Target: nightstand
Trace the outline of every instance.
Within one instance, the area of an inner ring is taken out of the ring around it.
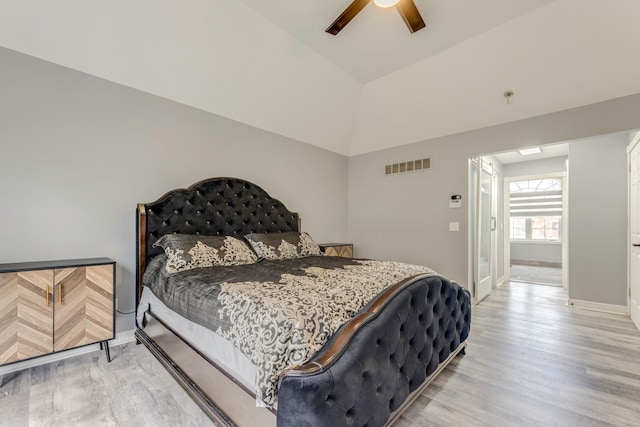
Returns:
[[[322,243],[318,245],[323,253],[328,256],[336,256],[348,258],[353,258],[353,244],[349,243]]]

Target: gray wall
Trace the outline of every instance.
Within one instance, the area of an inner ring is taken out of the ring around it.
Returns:
[[[349,158],[349,237],[354,243],[357,256],[398,260],[426,264],[464,285],[468,285],[468,159],[473,156],[531,146],[533,141],[542,145],[635,129],[639,126],[640,94],[583,107],[450,136],[438,138]],[[570,278],[571,291],[587,296],[590,301],[601,302],[617,301],[623,305],[626,297],[623,288]],[[432,162],[432,171],[384,176],[384,165],[430,155]],[[462,194],[464,209],[449,209],[448,201],[450,194]],[[460,232],[448,232],[448,221],[460,221]],[[624,209],[611,214],[616,220],[627,213]],[[573,209],[573,215],[580,216],[583,208],[578,207]],[[613,252],[627,249],[624,244],[622,248],[606,247]],[[609,149],[607,142],[600,142],[603,152]],[[594,263],[592,257],[579,262]],[[569,252],[577,244],[570,241]],[[624,193],[627,185],[623,183],[621,188]],[[606,245],[617,243],[607,240]],[[576,141],[577,147],[584,141]]]
[[[569,156],[561,156],[557,157],[506,164],[504,166],[504,177],[512,177],[534,175],[561,172],[559,173],[566,172],[566,162]]]
[[[606,137],[592,138],[570,144],[569,153],[569,273],[569,297],[572,299],[627,306],[627,166],[626,147],[629,143],[628,135],[612,135]]]
[[[512,241],[510,244],[510,260],[533,261],[538,261],[547,263],[562,264],[562,245],[559,243],[542,243],[516,242]]]
[[[0,212],[0,263],[107,256],[117,261],[117,294],[121,311],[133,311],[135,262],[135,203],[153,201],[170,189],[184,187],[202,179],[218,176],[233,176],[253,181],[301,215],[303,228],[319,241],[344,241],[347,236],[347,158],[342,156],[208,113],[5,49],[0,47],[0,196],[3,202]],[[118,330],[131,328],[133,316],[119,319]]]

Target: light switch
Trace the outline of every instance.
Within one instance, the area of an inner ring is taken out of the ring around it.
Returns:
[[[459,222],[449,222],[449,231],[459,231]]]

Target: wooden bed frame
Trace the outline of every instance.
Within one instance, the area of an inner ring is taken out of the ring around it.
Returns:
[[[446,308],[439,307],[439,300],[426,306],[440,317],[440,329],[446,324],[447,331],[437,331],[432,350],[439,352],[424,363],[426,373],[416,368],[419,383],[413,384],[408,379],[403,386],[397,385],[390,393],[387,413],[367,425],[390,425],[459,352],[464,352],[470,324],[470,293],[440,276],[427,277],[423,275],[403,280],[380,294],[354,318],[342,327],[311,362],[286,371],[281,379],[279,395],[288,397],[279,399],[279,412],[255,406],[255,393],[248,390],[169,327],[150,310],[145,313],[144,320],[135,333],[137,340],[149,349],[215,423],[225,426],[296,426],[304,419],[307,425],[319,426],[339,425],[342,421],[320,421],[327,410],[321,406],[339,391],[316,391],[328,382],[323,380],[344,367],[362,345],[374,345],[375,336],[387,334],[386,325],[393,323],[399,312],[408,310],[408,300],[414,307],[414,298],[422,308],[427,297],[426,282],[435,289],[447,290]],[[162,235],[172,233],[243,236],[249,233],[300,231],[300,217],[253,183],[233,178],[212,178],[197,183],[185,189],[172,190],[154,202],[137,205],[137,280],[136,307],[142,291],[142,277],[150,259],[162,250],[151,245]],[[404,355],[410,353],[413,339],[403,336],[404,323],[398,325]],[[408,321],[418,322],[418,315],[412,312],[406,318],[407,329],[416,329]],[[376,365],[371,370],[362,372],[362,377],[384,370]],[[344,415],[344,425],[350,417],[358,420],[350,408]],[[318,406],[316,414],[306,415],[312,406]],[[420,355],[427,349],[424,345],[413,352]],[[398,364],[399,375],[404,374],[405,365]],[[363,402],[378,407],[380,402]],[[304,387],[313,389],[317,397]],[[363,360],[358,366],[371,363]],[[309,404],[309,399],[319,404]]]

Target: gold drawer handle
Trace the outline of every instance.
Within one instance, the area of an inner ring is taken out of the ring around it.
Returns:
[[[50,307],[50,297],[51,293],[50,286],[48,285],[46,285],[46,293],[45,300],[46,298],[45,305],[47,308]]]
[[[63,303],[63,296],[62,289],[62,285],[61,282],[58,286],[58,288],[59,304],[62,305]]]

